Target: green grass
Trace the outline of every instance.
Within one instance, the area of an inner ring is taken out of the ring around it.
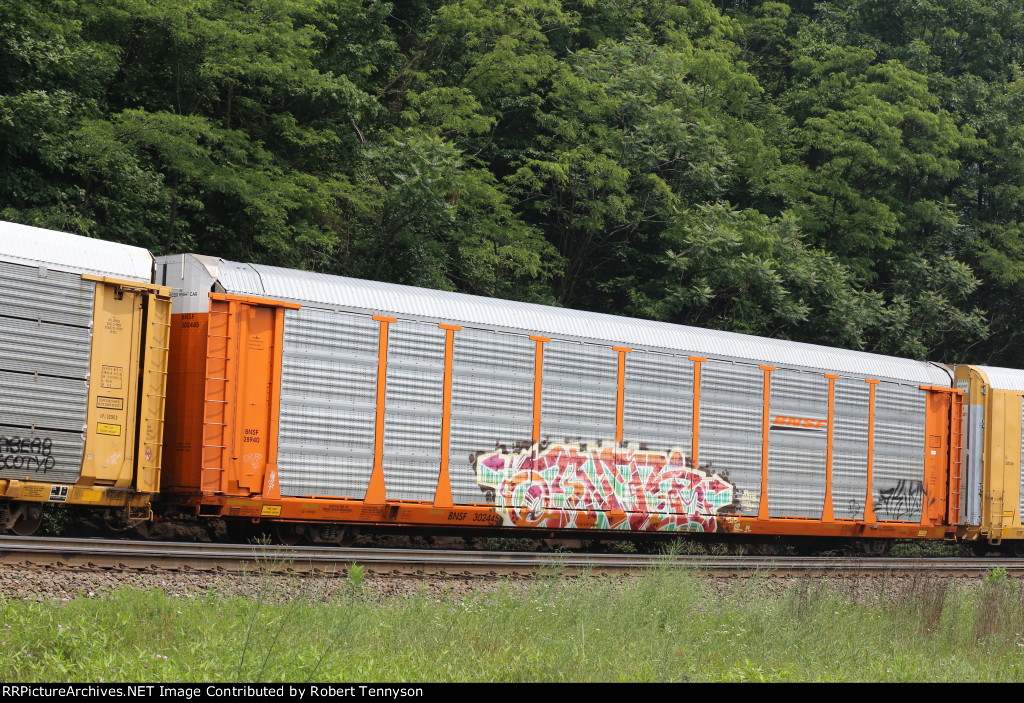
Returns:
[[[626,579],[591,577],[564,579],[555,574],[525,584],[511,581],[470,595],[424,590],[417,596],[381,600],[370,596],[361,572],[354,570],[348,584],[327,598],[317,592],[319,580],[255,575],[257,596],[244,598],[211,592],[197,598],[172,598],[159,591],[122,590],[102,599],[80,597],[64,603],[0,600],[0,679],[5,682],[68,681],[214,682],[353,681],[1024,681],[1024,600],[1017,585],[1000,569],[970,587],[953,588],[947,581],[924,577],[897,586],[882,579],[816,579],[787,584],[765,576],[741,580],[720,593],[700,571],[664,568]]]

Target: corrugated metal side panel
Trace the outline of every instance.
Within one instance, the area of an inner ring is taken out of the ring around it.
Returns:
[[[514,332],[522,331],[577,341],[693,354],[775,365],[932,385],[950,385],[949,371],[924,362],[861,352],[637,319],[440,291],[256,265],[242,265],[224,261],[220,266],[220,283],[227,292],[278,298],[392,315],[401,319],[409,317]]]
[[[385,406],[383,466],[388,499],[431,501],[435,495],[440,468],[445,346],[445,331],[432,324],[401,321],[390,325],[388,344],[387,387]]]
[[[982,487],[982,474],[983,421],[985,406],[981,404],[970,404],[970,380],[957,380],[957,388],[965,393],[963,408],[963,430],[965,437],[963,488],[965,495],[967,525],[980,525],[982,516],[981,503]]]
[[[691,455],[693,390],[693,362],[684,357],[642,352],[632,352],[626,355],[623,424],[623,443],[665,452],[678,447],[687,458]]]
[[[752,365],[709,362],[702,363],[699,429],[699,468],[707,474],[716,474],[732,484],[737,505],[727,511],[756,516],[760,494],[762,443],[763,387],[763,371]]]
[[[51,271],[41,275],[40,268],[0,262],[0,289],[4,292],[0,300],[0,316],[43,321],[88,328],[92,322],[92,305],[95,293],[95,283],[83,280],[80,275]]]
[[[545,344],[543,361],[541,437],[550,442],[609,446],[614,445],[616,436],[616,406],[618,387],[618,354],[610,347],[554,341]]]
[[[867,478],[867,458],[868,420],[870,385],[861,380],[840,378],[835,383],[833,446],[833,499],[835,518],[862,519],[864,514]]]
[[[455,331],[454,340],[449,466],[454,503],[485,503],[485,495],[477,482],[476,457],[496,450],[511,454],[532,445],[532,431],[535,343],[526,337],[472,329]]]
[[[821,375],[782,370],[771,372],[770,383],[768,481],[769,516],[774,517],[798,517],[821,518],[824,502],[826,481],[827,433],[824,427],[809,427],[775,424],[772,419],[778,416],[800,420],[809,419],[816,423],[827,418],[828,408],[828,380]]]
[[[0,367],[16,371],[66,377],[87,379],[91,337],[89,329],[64,325],[0,317],[0,337],[5,341],[0,346]]]
[[[4,301],[0,307],[0,377],[4,389],[0,400],[0,478],[23,479],[27,476],[57,482],[74,483],[81,474],[87,406],[91,337],[95,284],[81,279],[80,275],[52,272],[41,275],[37,267],[0,263],[0,287],[4,292]]]
[[[365,494],[372,469],[374,441],[379,324],[366,316],[303,308],[287,311],[285,317],[278,464],[282,495],[323,495],[362,498]]]
[[[889,383],[879,383],[876,392],[873,487],[876,516],[879,520],[890,520],[920,522],[923,506],[924,443],[926,392],[917,388]]]
[[[81,472],[83,443],[81,430],[76,433],[38,428],[34,430],[2,427],[0,439],[0,478],[23,480],[27,477],[31,480],[65,483],[75,483]]]
[[[0,395],[0,427],[44,427],[49,430],[64,430],[80,437],[86,422],[86,405],[84,399],[79,401],[85,394],[85,379],[51,377],[31,374],[15,373],[0,370],[0,387],[6,390]]]

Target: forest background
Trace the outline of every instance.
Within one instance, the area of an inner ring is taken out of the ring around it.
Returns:
[[[1013,0],[834,0],[826,3],[680,0],[8,0],[0,4],[0,219],[140,245],[160,254],[187,251],[345,275],[731,330],[919,358],[1024,367],[1024,325],[1017,324],[1024,294],[1024,13]]]

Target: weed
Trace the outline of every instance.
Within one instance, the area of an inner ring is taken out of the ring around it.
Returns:
[[[346,572],[347,581],[352,591],[357,592],[361,589],[364,583],[365,575],[364,567],[361,565],[354,562],[347,567]]]
[[[638,553],[637,545],[631,541],[613,541],[608,543],[607,548],[608,551],[613,553],[634,554]]]

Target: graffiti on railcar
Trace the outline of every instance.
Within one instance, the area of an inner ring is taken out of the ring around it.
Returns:
[[[475,457],[475,470],[480,488],[494,497],[496,510],[508,526],[572,529],[615,529],[641,531],[716,531],[716,512],[733,502],[734,487],[724,479],[689,466],[684,452],[678,449],[662,452],[613,446],[589,447],[575,444],[538,445],[512,452],[501,450]]]
[[[924,493],[924,485],[922,481],[900,479],[893,487],[878,490],[876,512],[879,519],[898,520],[918,519],[921,515]]]
[[[39,473],[45,473],[55,467],[56,459],[51,455],[52,447],[52,442],[51,438],[6,436],[0,436],[0,469],[27,470]]]

